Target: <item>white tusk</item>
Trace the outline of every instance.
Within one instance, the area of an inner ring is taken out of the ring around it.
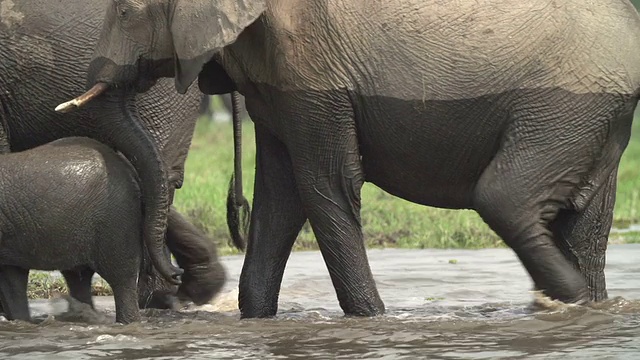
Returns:
[[[109,85],[105,83],[96,83],[92,88],[83,94],[69,101],[59,104],[55,109],[56,112],[67,113],[81,107],[96,97],[102,94],[108,89]]]

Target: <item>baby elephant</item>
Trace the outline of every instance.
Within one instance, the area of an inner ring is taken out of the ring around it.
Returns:
[[[28,305],[27,288],[29,269],[48,270],[60,270],[67,281],[71,295],[76,299],[92,306],[91,279],[96,272],[108,282],[114,293],[117,323],[129,323],[139,320],[137,280],[143,250],[141,201],[136,171],[125,159],[103,144],[87,138],[72,137],[58,140],[27,151],[0,155],[0,299],[8,319],[31,321]]]

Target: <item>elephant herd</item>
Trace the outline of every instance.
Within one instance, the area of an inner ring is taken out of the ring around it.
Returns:
[[[228,209],[229,228],[236,245],[247,248],[240,279],[238,304],[242,318],[276,316],[281,281],[293,243],[307,219],[312,227],[344,314],[369,317],[386,312],[367,259],[360,216],[362,184],[369,182],[400,198],[427,206],[475,210],[518,256],[537,289],[553,299],[579,304],[606,299],[605,256],[615,200],[618,164],[629,140],[633,116],[640,94],[640,17],[628,0],[585,2],[581,0],[465,0],[454,2],[411,0],[213,0],[75,0],[60,2],[42,0],[0,1],[0,119],[2,123],[0,166],[0,299],[7,318],[30,320],[26,295],[28,269],[61,270],[73,298],[92,305],[90,287],[92,274],[99,273],[114,289],[117,322],[137,321],[139,307],[175,308],[181,300],[204,305],[219,292],[226,279],[213,242],[171,207],[175,190],[182,186],[185,161],[204,95],[241,94],[256,131],[256,175],[246,240],[238,219],[243,190],[231,181]],[[241,177],[240,166],[235,166],[234,179]]]

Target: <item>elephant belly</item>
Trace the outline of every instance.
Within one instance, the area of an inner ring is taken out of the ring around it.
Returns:
[[[478,179],[497,151],[501,134],[508,120],[508,113],[504,106],[499,105],[504,95],[494,95],[462,100],[406,100],[377,96],[356,96],[356,119],[360,149],[366,181],[371,182],[394,195],[416,203],[443,208],[472,208],[472,192]]]
[[[58,270],[68,270],[80,267],[92,266],[93,262],[90,257],[92,253],[91,242],[85,241],[81,238],[70,236],[58,236],[55,230],[50,231],[49,236],[43,233],[36,233],[32,228],[30,232],[24,231],[20,233],[7,236],[3,236],[3,242],[0,246],[0,264],[5,265],[22,267],[29,269],[49,271]]]

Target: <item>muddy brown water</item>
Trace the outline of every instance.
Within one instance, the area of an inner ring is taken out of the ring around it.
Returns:
[[[237,283],[242,264],[241,255],[222,258],[231,277],[223,293],[209,305],[178,312],[145,310],[142,323],[127,325],[91,325],[63,322],[50,317],[39,325],[1,321],[0,326],[0,358],[5,359],[210,359],[279,358],[492,359],[546,358],[583,359],[640,359],[640,245],[610,245],[606,272],[611,300],[597,307],[551,306],[535,312],[531,306],[534,296],[530,291],[531,282],[513,253],[508,249],[468,250],[370,250],[370,261],[380,292],[389,310],[386,315],[374,318],[345,318],[340,310],[325,266],[318,252],[293,253],[286,269],[280,300],[280,311],[277,318],[264,320],[240,320],[237,308]],[[43,317],[61,311],[48,300],[34,300],[31,305],[33,315]],[[113,318],[113,299],[109,297],[96,298],[98,310]]]

